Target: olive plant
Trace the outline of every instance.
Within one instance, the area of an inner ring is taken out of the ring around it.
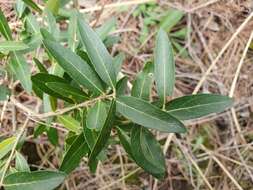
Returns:
[[[43,102],[40,114],[27,113],[39,122],[34,131],[34,138],[38,138],[42,133],[46,133],[51,143],[55,146],[61,147],[62,153],[61,161],[58,171],[45,170],[31,171],[27,162],[20,152],[19,143],[24,131],[18,130],[16,135],[0,140],[0,168],[1,184],[8,190],[47,190],[54,189],[62,183],[66,176],[78,167],[82,158],[86,157],[90,171],[94,173],[99,162],[106,160],[108,155],[107,148],[116,144],[121,144],[131,160],[144,170],[156,178],[162,180],[166,174],[165,158],[161,149],[162,143],[157,140],[153,132],[172,133],[187,133],[187,128],[184,124],[184,120],[195,119],[213,113],[221,112],[232,105],[232,99],[225,96],[213,94],[203,94],[189,95],[172,99],[175,83],[175,63],[173,49],[167,34],[162,28],[157,33],[153,59],[145,64],[132,82],[121,71],[121,65],[124,59],[123,53],[119,53],[113,57],[108,50],[109,42],[116,37],[109,34],[115,20],[100,28],[92,29],[82,15],[76,11],[71,11],[67,14],[61,15],[57,8],[52,4],[46,5],[44,9],[30,1],[18,1],[17,12],[23,24],[22,31],[19,31],[15,38],[2,11],[0,11],[0,31],[2,36],[0,44],[1,57],[7,63],[2,70],[14,79],[19,81],[26,93],[37,96]],[[66,128],[64,147],[60,146],[57,131],[51,124],[57,122]],[[8,100],[9,96],[15,97],[15,91],[11,93],[7,86],[1,85],[0,100]],[[36,73],[32,73],[25,54],[31,55],[37,68]],[[60,30],[57,21],[62,19],[69,21],[67,32]],[[43,19],[42,23],[38,23],[30,8],[34,9]],[[12,159],[15,159],[15,163],[11,164]]]

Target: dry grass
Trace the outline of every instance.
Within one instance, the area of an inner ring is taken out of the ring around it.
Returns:
[[[127,158],[126,154],[122,148],[117,146],[110,147],[110,158],[104,163],[99,165],[96,175],[90,175],[85,159],[66,181],[62,189],[74,190],[85,189],[89,190],[96,189],[127,189],[131,190],[138,189],[163,190],[174,189],[178,190],[189,189],[203,190],[207,189],[222,190],[235,190],[239,189],[248,190],[253,190],[253,154],[252,149],[253,141],[253,82],[252,78],[253,68],[253,55],[251,51],[246,54],[247,46],[253,26],[253,19],[248,19],[246,24],[241,27],[242,23],[248,18],[253,11],[253,5],[252,0],[200,0],[187,0],[175,1],[162,0],[158,3],[164,10],[173,7],[183,10],[186,14],[183,23],[192,29],[185,43],[191,58],[184,59],[177,56],[176,62],[177,72],[177,81],[174,97],[195,92],[210,92],[233,96],[235,100],[235,105],[233,109],[223,113],[188,122],[188,133],[184,135],[170,135],[164,149],[166,154],[167,170],[168,174],[165,180],[158,182],[146,174]],[[84,12],[88,11],[92,18],[92,23],[98,25],[102,23],[113,15],[118,18],[118,29],[116,33],[120,33],[122,40],[120,44],[115,45],[112,49],[113,53],[120,51],[127,53],[127,59],[123,67],[123,72],[131,78],[141,69],[146,59],[151,58],[154,41],[153,35],[148,38],[145,44],[139,44],[138,38],[143,21],[142,17],[135,18],[131,16],[132,12],[137,5],[130,6],[127,12],[119,12],[111,6],[105,7],[98,11],[94,11],[94,1],[80,1],[80,9]],[[18,83],[11,83],[6,79],[0,79],[0,83],[7,83],[17,92],[14,101],[1,103],[0,112],[1,120],[0,137],[11,135],[24,124],[28,116],[30,120],[27,125],[31,129],[35,127],[37,119],[29,116],[22,110],[23,106],[38,112],[41,103],[38,99],[27,94],[20,90]],[[60,162],[57,158],[61,155],[61,150],[50,145],[45,136],[37,139],[28,136],[23,151],[24,155],[35,154],[28,160],[34,168],[57,168]],[[0,5],[4,10],[14,31],[19,30],[20,25],[13,13],[13,1],[7,0],[0,0]],[[157,138],[164,142],[168,138],[167,134],[157,133]],[[65,131],[56,124],[52,126],[58,128],[60,136],[64,137]],[[102,6],[114,2],[103,0],[95,5]],[[200,88],[195,88],[201,82]],[[17,102],[22,102],[21,108]],[[238,67],[241,59],[242,66]],[[232,85],[234,78],[236,83]],[[233,37],[237,31],[238,35]]]

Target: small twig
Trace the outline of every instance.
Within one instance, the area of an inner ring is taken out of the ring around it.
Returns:
[[[96,6],[89,8],[80,10],[81,13],[85,13],[89,12],[100,11],[103,9],[114,8],[116,8],[124,6],[136,5],[152,2],[156,2],[156,0],[129,0],[131,1],[119,2],[110,4],[102,6]]]
[[[49,112],[40,114],[35,112],[28,108],[23,105],[19,102],[13,97],[10,98],[11,102],[17,107],[25,112],[31,117],[37,117],[37,118],[42,120],[47,118],[50,117],[64,114],[65,113],[73,110],[78,108],[85,107],[89,106],[90,105],[95,103],[96,101],[113,97],[113,95],[104,95],[100,96],[91,100],[85,102],[69,107],[62,109],[57,110],[54,112]]]

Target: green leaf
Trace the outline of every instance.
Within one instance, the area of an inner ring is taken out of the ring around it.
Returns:
[[[29,66],[24,57],[20,54],[16,52],[12,52],[10,55],[10,62],[8,66],[9,66],[11,73],[16,77],[14,78],[18,79],[25,90],[30,93],[32,90],[31,75],[29,68]]]
[[[25,3],[21,0],[16,0],[16,3],[15,7],[18,14],[17,13],[19,19],[20,18],[23,16],[23,15],[26,9],[26,7]]]
[[[3,41],[5,42],[0,42],[0,52],[7,51],[15,51],[24,50],[29,48],[29,46],[28,46],[22,42],[8,41]]]
[[[28,32],[38,34],[40,33],[40,26],[37,20],[36,21],[36,17],[31,13],[25,17],[25,26],[28,31]]]
[[[90,28],[88,24],[82,21],[81,18],[78,18],[78,27],[82,43],[85,45],[87,51],[96,71],[103,81],[113,88],[115,87],[116,81],[116,76],[115,71],[113,65],[113,59],[107,50],[105,46],[102,41],[96,33]]]
[[[68,46],[74,53],[75,48],[76,50],[77,42],[77,13],[76,11],[72,11],[71,14],[69,22],[68,31]]]
[[[4,37],[6,40],[12,40],[12,37],[10,28],[8,24],[8,22],[5,16],[4,17],[4,12],[3,14],[1,7],[0,9],[0,32]]]
[[[116,75],[117,76],[120,71],[125,58],[125,57],[124,53],[119,53],[119,54],[115,56],[113,62],[114,68]]]
[[[116,87],[116,92],[117,96],[125,95],[127,87],[128,79],[127,77],[124,77],[122,78],[117,82]]]
[[[8,96],[10,96],[10,91],[7,87],[0,85],[0,101],[3,101],[7,100]]]
[[[109,139],[112,127],[113,127],[114,120],[116,108],[116,104],[114,98],[111,102],[109,111],[105,122],[101,130],[94,146],[90,154],[89,159],[88,165],[90,166],[95,162],[97,157],[99,154],[103,149],[106,145],[106,144]]]
[[[31,77],[34,87],[35,86],[45,93],[46,93],[54,97],[62,99],[68,102],[73,103],[73,100],[69,98],[68,99],[68,94],[62,94],[59,92],[52,89],[47,86],[47,84],[53,82],[53,83],[57,82],[64,85],[65,84],[67,84],[67,81],[62,78],[58,77],[59,76],[52,75],[45,73],[39,73]]]
[[[63,116],[58,116],[58,121],[62,124],[63,124],[65,128],[76,133],[80,133],[81,129],[81,125],[80,127],[79,122],[72,117],[67,115],[61,115]]]
[[[48,138],[51,143],[55,146],[59,145],[58,144],[58,140],[59,138],[57,129],[52,127],[48,127],[47,132],[46,130]]]
[[[103,89],[102,84],[100,80],[96,74],[89,65],[85,62],[78,56],[75,54],[70,50],[55,42],[50,41],[46,40],[43,40],[44,44],[48,50],[56,60],[61,67],[78,83],[86,87],[90,90],[97,94],[103,93]]]
[[[95,129],[100,130],[103,126],[105,122],[107,115],[106,104],[100,100],[94,105],[94,106],[89,109],[88,109],[86,122],[86,126],[90,129]]]
[[[160,26],[161,28],[169,32],[182,18],[184,16],[184,12],[181,11],[176,9],[169,9],[166,15],[161,19]]]
[[[149,130],[143,127],[135,125],[132,129],[131,136],[131,140],[132,154],[136,163],[146,171],[155,177],[159,179],[160,179],[164,178],[166,170],[165,161],[160,145],[152,134]]]
[[[129,96],[122,96],[117,98],[117,111],[127,118],[138,124],[149,128],[158,130],[163,132],[174,133],[182,133],[186,132],[186,130],[183,124],[178,120],[166,112],[161,110],[158,108],[152,105],[148,102],[138,98]]]
[[[5,178],[3,184],[5,189],[8,190],[53,190],[63,182],[65,178],[65,173],[61,172],[51,171],[36,171],[32,172],[18,172],[11,174],[6,177]]]
[[[16,151],[15,160],[15,167],[18,171],[23,172],[30,172],[30,168],[26,160],[21,153],[17,152]]]
[[[184,97],[177,98],[171,101],[166,104],[166,109],[168,113],[181,120],[184,120],[193,119],[208,115],[208,114],[221,112],[230,107],[233,105],[233,99],[229,98],[230,97],[220,95],[212,94],[195,94],[197,95],[182,96]]]
[[[35,3],[34,4],[33,0],[23,0],[24,3],[29,7],[33,9],[39,13],[41,14],[42,12],[41,8]]]
[[[74,141],[71,145],[68,150],[64,156],[62,163],[60,167],[60,170],[63,171],[68,174],[76,168],[79,164],[82,158],[88,153],[89,149],[87,144],[85,141],[83,133],[81,133]]]
[[[49,32],[50,32],[55,39],[59,39],[60,32],[59,28],[57,24],[56,18],[53,13],[54,12],[51,12],[47,7],[44,11],[46,15],[46,19],[48,27]]]
[[[153,81],[153,74],[154,70],[153,65],[154,67],[153,63],[149,62],[148,62],[140,73],[139,72],[134,82],[131,93],[132,96],[136,97],[149,101],[151,89]]]
[[[60,4],[60,1],[59,3],[60,0],[48,0],[46,4],[46,8],[51,11],[54,15],[57,15],[58,13],[59,8]]]
[[[109,33],[116,27],[116,20],[114,17],[112,18],[107,21],[100,27],[95,30],[98,35],[102,41],[104,41]]]
[[[81,90],[68,84],[59,82],[50,82],[46,83],[46,86],[55,92],[64,96],[65,97],[70,99],[77,103],[79,103],[89,99],[88,95]]]
[[[7,153],[8,155],[9,150],[10,152],[13,147],[15,143],[16,139],[16,137],[11,137],[9,138],[8,138],[0,142],[0,159],[2,159]]]
[[[129,136],[128,136],[126,132],[119,127],[117,127],[117,132],[120,142],[122,145],[127,154],[131,156],[131,158],[135,159],[134,158],[132,154],[131,145],[131,140]]]
[[[161,99],[163,103],[163,106],[166,102],[166,96],[171,96],[173,92],[175,81],[175,67],[173,51],[171,44],[167,35],[165,31],[161,30],[158,33],[156,41],[156,45],[154,58],[155,70],[154,74],[157,87],[158,94]]]
[[[48,73],[47,69],[44,67],[44,66],[38,59],[34,58],[33,59],[33,60],[35,63],[40,72],[44,73]]]

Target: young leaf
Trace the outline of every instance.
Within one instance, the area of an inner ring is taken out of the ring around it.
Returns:
[[[98,101],[94,106],[89,109],[87,113],[86,126],[90,129],[95,129],[100,130],[103,126],[105,122],[107,115],[106,104],[104,102],[100,101]]]
[[[3,41],[5,42],[0,42],[0,52],[7,51],[15,51],[24,50],[29,48],[29,46],[28,46],[22,42],[8,41]]]
[[[105,122],[101,130],[94,146],[90,154],[89,159],[88,165],[91,166],[96,160],[96,158],[106,145],[107,142],[110,136],[111,130],[113,126],[115,114],[116,108],[116,104],[114,98],[111,102],[109,111]]]
[[[160,30],[157,37],[156,44],[154,59],[155,66],[155,70],[154,74],[157,87],[158,94],[161,99],[163,103],[164,106],[166,102],[166,96],[170,96],[172,95],[175,82],[175,67],[173,51],[171,44],[167,35],[165,31],[161,30]]]
[[[34,87],[35,86],[45,93],[46,93],[54,97],[62,99],[68,102],[73,103],[73,100],[69,98],[68,99],[68,94],[62,94],[57,91],[52,89],[47,86],[48,83],[53,82],[57,82],[61,84],[67,84],[67,81],[62,78],[58,77],[54,75],[52,75],[45,73],[39,73],[31,77]]]
[[[36,11],[41,14],[42,12],[41,8],[35,3],[34,4],[33,0],[23,0],[24,3],[28,6]]]
[[[163,17],[160,23],[160,27],[166,31],[168,31],[168,32],[181,20],[184,15],[185,14],[181,11],[176,9],[169,9],[166,15],[165,17],[164,15],[164,19]]]
[[[143,127],[135,125],[132,129],[131,136],[131,145],[132,149],[131,150],[133,157],[137,164],[150,174],[159,179],[164,178],[166,170],[165,161],[160,145],[152,134],[149,130]]]
[[[8,96],[10,95],[10,91],[7,87],[0,85],[0,101],[4,101],[7,100]]]
[[[48,50],[56,60],[61,67],[78,83],[86,87],[90,90],[97,94],[103,93],[103,89],[102,84],[100,80],[96,74],[89,65],[85,62],[78,56],[75,54],[70,50],[55,42],[46,40],[42,40],[44,44]]]
[[[138,74],[135,81],[134,82],[132,89],[131,95],[135,97],[136,97],[149,101],[150,95],[153,79],[153,63],[149,62],[148,62],[140,73],[138,73]]]
[[[184,97],[177,98],[171,101],[166,104],[166,109],[168,113],[177,118],[181,120],[185,120],[198,118],[212,113],[216,113],[221,112],[228,108],[232,106],[234,100],[226,96],[217,95],[213,94],[195,94],[197,95],[182,96]]]
[[[107,36],[113,29],[116,25],[116,20],[114,17],[112,18],[107,21],[100,27],[95,30],[98,35],[103,42]]]
[[[140,125],[142,125],[149,128],[158,130],[163,132],[174,133],[182,133],[186,132],[186,130],[183,124],[178,120],[166,112],[161,110],[158,108],[152,105],[148,102],[138,98],[129,96],[122,96],[117,98],[117,111],[127,118]]]
[[[36,171],[32,172],[18,172],[8,175],[4,180],[3,185],[6,190],[53,190],[63,182],[65,178],[65,173],[61,172],[51,171]]]
[[[115,87],[116,81],[116,76],[115,71],[113,65],[113,59],[107,50],[102,41],[96,33],[90,28],[88,24],[82,21],[81,18],[78,18],[78,27],[82,43],[84,44],[87,50],[89,56],[93,64],[96,71],[103,81],[113,88]]]
[[[6,18],[5,18],[4,14],[1,9],[0,7],[0,32],[4,37],[6,40],[12,40],[12,38],[11,31]]]
[[[24,57],[20,54],[16,52],[12,52],[10,56],[10,61],[9,65],[8,65],[12,74],[18,79],[25,90],[30,93],[32,90],[32,86],[31,79],[30,81],[31,75],[29,70],[29,66],[26,61]]]
[[[68,174],[76,168],[79,164],[82,158],[88,153],[89,149],[87,144],[85,141],[83,133],[81,133],[75,140],[71,145],[68,150],[64,156],[62,163],[60,167],[60,170]]]
[[[52,127],[48,127],[47,132],[46,130],[48,138],[51,143],[55,146],[59,145],[58,144],[59,136],[58,138],[58,133],[57,129]]]
[[[47,69],[44,67],[44,66],[38,59],[34,58],[33,59],[33,60],[40,72],[44,73],[48,73]]]
[[[54,15],[57,15],[59,9],[60,3],[59,1],[61,0],[48,0],[46,4],[46,8],[51,11]]]
[[[81,129],[81,125],[80,127],[79,122],[72,117],[67,115],[61,115],[63,116],[58,116],[58,121],[62,124],[63,124],[65,128],[78,134],[79,132],[80,134]]]
[[[20,172],[30,172],[30,168],[26,160],[23,156],[23,155],[18,152],[16,152],[15,159],[15,168]]]
[[[68,84],[59,82],[48,82],[47,84],[46,82],[46,86],[55,92],[56,92],[63,95],[63,96],[72,100],[77,103],[79,103],[89,99],[88,95],[81,90]]]
[[[9,138],[4,140],[0,142],[0,159],[2,159],[7,153],[8,155],[9,150],[10,152],[13,147],[16,140],[16,137],[11,137]]]

